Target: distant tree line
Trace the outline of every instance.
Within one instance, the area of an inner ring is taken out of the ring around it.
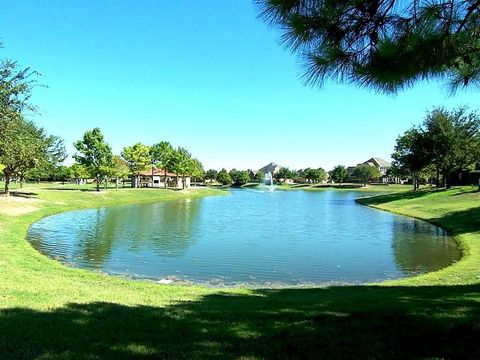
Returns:
[[[125,147],[122,151],[120,155],[113,155],[111,148],[105,141],[99,127],[85,133],[82,140],[79,140],[73,144],[77,151],[74,157],[77,167],[83,167],[83,173],[96,180],[98,192],[102,182],[106,182],[109,178],[114,178],[118,188],[119,180],[124,179],[130,175],[138,175],[143,172],[148,170],[163,169],[166,178],[167,173],[174,173],[178,177],[183,177],[183,185],[185,188],[185,178],[189,176],[195,179],[203,178],[204,171],[201,162],[197,159],[185,148],[180,146],[175,148],[168,142],[162,141],[151,146],[140,143]],[[166,181],[164,186],[167,187]]]
[[[132,175],[137,175],[143,172],[162,168],[165,174],[172,173],[179,177],[191,176],[195,179],[203,179],[204,172],[201,162],[192,156],[190,152],[184,147],[174,148],[169,142],[163,141],[150,146],[140,143],[125,147],[119,155],[113,154],[111,147],[105,140],[99,127],[85,132],[82,138],[74,143],[76,151],[74,155],[75,163],[70,166],[60,165],[47,169],[37,167],[28,172],[27,178],[31,180],[45,180],[67,182],[74,182],[78,185],[90,179],[94,180],[99,191],[102,184],[106,188],[108,181],[113,181],[118,189],[119,182],[124,182]]]
[[[250,182],[255,182],[260,183],[265,181],[265,175],[262,171],[240,170],[234,169],[227,171],[224,167],[222,170],[218,171],[214,169],[210,169],[205,172],[204,179],[210,182],[217,182],[226,186],[232,185],[237,186],[243,186]],[[328,176],[327,172],[322,168],[312,169],[314,168],[307,168],[303,170],[291,170],[287,167],[281,167],[279,171],[273,174],[274,181],[278,183],[293,182],[301,182],[315,184],[326,180]]]

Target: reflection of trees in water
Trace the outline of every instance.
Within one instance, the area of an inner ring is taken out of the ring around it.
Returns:
[[[444,230],[423,221],[406,219],[394,217],[392,225],[393,229],[392,247],[396,262],[400,269],[407,274],[421,273],[438,270],[451,264],[453,260],[458,260],[460,257],[460,252],[455,242]]]
[[[85,220],[90,221],[89,230],[80,235],[80,241],[78,251],[83,259],[98,266],[103,264],[105,260],[111,253],[115,237],[115,214],[109,214],[109,210],[104,208],[93,210],[92,209],[93,215]]]
[[[156,204],[111,208],[98,209],[94,216],[89,216],[87,221],[91,221],[87,231],[80,235],[78,252],[82,258],[97,265],[101,265],[113,251],[125,252],[137,252],[148,251],[163,256],[182,256],[195,242],[194,232],[198,225],[198,215],[201,202],[187,199],[180,201],[169,201]]]

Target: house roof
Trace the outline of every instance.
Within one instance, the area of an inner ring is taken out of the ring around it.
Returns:
[[[370,163],[379,167],[386,168],[387,168],[391,167],[391,163],[383,159],[374,157],[364,162],[364,164],[366,164]]]
[[[258,170],[258,171],[262,172],[267,173],[269,172],[274,173],[279,171],[281,167],[277,164],[273,162],[265,166]]]

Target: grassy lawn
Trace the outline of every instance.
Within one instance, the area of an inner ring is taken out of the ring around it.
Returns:
[[[446,191],[422,191],[417,194],[405,192],[360,200],[365,204],[386,210],[426,219],[444,226],[456,235],[466,255],[460,262],[441,271],[417,277],[375,285],[333,287],[310,289],[274,289],[270,290],[222,289],[189,286],[161,285],[147,281],[135,281],[66,267],[37,253],[25,240],[27,226],[45,216],[73,209],[157,201],[222,194],[220,190],[210,189],[179,191],[122,189],[98,193],[88,191],[91,185],[76,191],[74,185],[57,186],[31,185],[22,189],[23,197],[14,199],[0,199],[0,359],[35,358],[45,359],[150,358],[353,358],[480,358],[480,193],[465,188]]]
[[[361,192],[383,192],[387,193],[400,192],[406,192],[412,190],[412,185],[389,184],[381,185],[368,185],[367,187],[363,187],[362,184],[355,183],[341,184],[328,184],[317,184],[313,185],[309,184],[285,184],[277,185],[275,189],[286,190],[294,190],[317,191],[332,190],[351,191],[353,190]]]

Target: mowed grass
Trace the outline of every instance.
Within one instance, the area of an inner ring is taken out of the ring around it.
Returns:
[[[366,204],[387,210],[423,218],[443,225],[455,234],[465,251],[464,260],[437,273],[376,285],[331,287],[311,289],[215,289],[193,286],[162,285],[147,281],[136,281],[66,267],[37,253],[25,240],[26,231],[31,223],[45,216],[64,211],[83,208],[158,201],[222,194],[219,190],[204,189],[181,192],[145,189],[141,190],[124,189],[97,193],[88,190],[89,185],[78,191],[74,185],[59,186],[36,185],[24,187],[22,196],[31,197],[14,203],[0,202],[0,359],[52,359],[211,358],[243,359],[266,358],[349,358],[353,359],[392,358],[480,358],[480,193],[465,189],[398,193],[360,200]],[[23,208],[8,214],[5,206]]]
[[[363,185],[358,183],[354,183],[334,184],[328,183],[324,184],[322,183],[320,184],[286,184],[276,185],[276,189],[283,190],[293,190],[316,191],[332,190],[347,191],[369,192],[370,193],[374,192],[383,193],[391,193],[406,192],[412,190],[412,185],[404,184],[388,184],[382,185],[378,184],[370,185],[370,183],[367,187],[363,187]]]

